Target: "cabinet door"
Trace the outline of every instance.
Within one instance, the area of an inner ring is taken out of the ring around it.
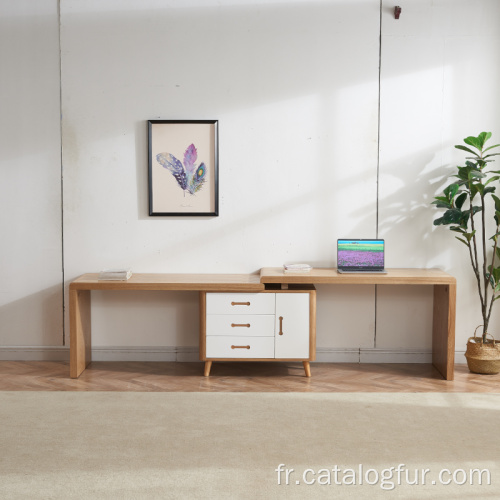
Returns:
[[[290,358],[309,359],[309,350],[310,324],[309,320],[310,308],[309,304],[310,298],[308,293],[276,293],[276,314],[275,337],[275,358]]]

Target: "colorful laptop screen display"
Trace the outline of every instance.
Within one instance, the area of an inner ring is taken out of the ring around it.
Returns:
[[[356,240],[338,239],[337,265],[339,269],[345,269],[362,270],[366,269],[375,270],[377,269],[382,270],[384,267],[384,240]]]

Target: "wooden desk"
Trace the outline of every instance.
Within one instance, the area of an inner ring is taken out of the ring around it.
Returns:
[[[134,274],[128,281],[98,281],[98,273],[83,275],[71,283],[69,287],[70,333],[70,378],[78,378],[91,361],[91,298],[90,291],[95,290],[115,290],[136,291],[140,290],[159,291],[194,291],[215,292],[219,291],[230,292],[257,292],[265,290],[265,285],[260,282],[259,274],[251,275],[235,274],[231,275],[217,274]]]
[[[262,268],[260,281],[264,284],[276,283],[285,284],[318,284],[401,285],[430,285],[434,286],[433,305],[432,360],[433,364],[446,380],[454,380],[455,329],[456,299],[456,279],[450,275],[438,269],[388,269],[387,274],[339,274],[336,269],[314,269],[309,273],[284,273],[282,268]]]
[[[342,275],[337,273],[336,269],[314,269],[308,274],[284,274],[282,268],[263,268],[259,275],[227,274],[134,274],[128,281],[98,281],[98,274],[85,274],[71,283],[69,288],[70,330],[70,376],[77,379],[91,361],[91,290],[136,290],[219,292],[257,292],[265,290],[265,284],[350,284],[373,285],[434,285],[433,326],[433,363],[446,380],[453,380],[454,372],[456,285],[456,279],[442,271],[433,269],[390,269],[387,274],[361,274]]]

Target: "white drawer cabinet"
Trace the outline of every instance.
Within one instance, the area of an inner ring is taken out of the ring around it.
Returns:
[[[315,331],[316,293],[313,286],[305,286],[287,290],[268,290],[257,293],[220,293],[200,292],[200,359],[205,362],[205,376],[209,375],[213,361],[241,360],[264,361],[262,360],[303,361],[306,375],[310,376],[309,362],[315,359]]]

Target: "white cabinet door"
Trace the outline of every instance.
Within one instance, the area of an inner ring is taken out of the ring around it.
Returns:
[[[276,313],[275,336],[275,358],[290,358],[309,359],[309,338],[310,334],[309,313],[309,305],[310,295],[307,293],[276,293]]]

